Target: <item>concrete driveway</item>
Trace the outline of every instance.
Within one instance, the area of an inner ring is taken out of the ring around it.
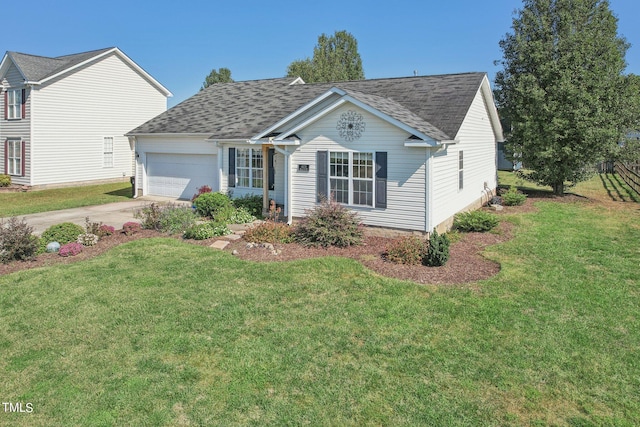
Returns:
[[[166,198],[155,198],[145,197],[130,201],[119,202],[101,205],[83,207],[18,216],[19,219],[25,218],[25,222],[34,228],[34,233],[39,235],[50,226],[64,222],[71,222],[84,227],[85,223],[85,218],[88,216],[91,222],[100,222],[114,227],[119,230],[125,222],[132,221],[140,221],[134,218],[135,211],[152,202],[168,203],[172,202],[190,204],[189,202]]]

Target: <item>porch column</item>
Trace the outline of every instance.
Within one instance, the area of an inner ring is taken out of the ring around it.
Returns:
[[[269,206],[269,176],[268,153],[269,148],[265,143],[262,146],[263,170],[263,212],[268,212]]]

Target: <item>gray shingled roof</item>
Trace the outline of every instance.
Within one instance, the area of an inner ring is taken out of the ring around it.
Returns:
[[[76,54],[57,57],[52,58],[32,55],[16,52],[8,52],[8,54],[27,80],[37,82],[56,74],[64,70],[114,48],[106,48],[98,50]]]
[[[381,79],[315,84],[304,84],[289,85],[295,78],[287,78],[218,84],[211,86],[131,131],[131,135],[161,133],[166,134],[199,133],[218,139],[248,139],[260,133],[333,87],[341,89],[360,101],[438,140],[452,139],[456,135],[486,73],[464,73],[447,75]]]

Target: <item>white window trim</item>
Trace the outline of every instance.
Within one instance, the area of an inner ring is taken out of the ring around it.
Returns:
[[[22,119],[22,89],[8,89],[7,92],[7,120],[15,120]]]
[[[264,186],[253,186],[254,179],[263,179],[263,173],[265,166],[265,159],[261,148],[245,147],[236,147],[235,164],[235,170],[236,174],[235,179],[236,188],[249,189],[262,189]],[[239,154],[240,150],[248,150],[249,167],[239,166],[238,162],[241,157]],[[248,179],[249,186],[240,185],[240,170],[248,170],[249,174]],[[262,157],[262,168],[255,168],[253,165],[253,158],[254,152],[259,153]],[[257,175],[255,171],[259,171]]]
[[[331,186],[331,178],[339,179],[348,181],[348,203],[340,203],[347,206],[365,208],[374,208],[375,206],[376,195],[375,174],[376,169],[375,152],[371,151],[355,151],[333,150],[328,151],[327,165],[328,169],[327,174],[327,188],[330,195],[332,191]],[[355,178],[353,172],[354,165],[353,161],[354,153],[359,154],[370,154],[372,159],[372,178]],[[331,153],[348,153],[348,177],[331,177]],[[354,203],[354,181],[370,181],[372,184],[372,192],[371,205],[367,204],[358,204]]]
[[[7,150],[8,150],[7,157],[7,174],[13,176],[22,176],[22,143],[23,143],[21,139],[8,139]],[[13,151],[13,156],[9,155]]]
[[[104,136],[102,145],[103,161],[103,168],[114,168],[114,150],[115,138],[112,136]],[[107,142],[110,138],[111,142],[111,149],[109,152],[108,149]],[[107,155],[110,155],[110,165],[107,161]]]

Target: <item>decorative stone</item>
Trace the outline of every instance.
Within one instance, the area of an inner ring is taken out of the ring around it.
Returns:
[[[493,204],[495,205],[490,205],[490,208],[496,211],[501,211],[503,210],[503,206],[501,205]]]
[[[246,245],[246,249],[253,249],[255,246],[255,244],[250,242],[251,243],[247,243]]]
[[[47,244],[46,248],[46,252],[51,253],[55,253],[59,251],[61,245],[57,242],[51,242]]]
[[[264,246],[265,249],[272,251],[274,251],[274,247],[273,244],[269,243],[265,243]]]
[[[233,241],[238,240],[242,238],[242,236],[237,234],[230,234],[232,235],[227,235],[226,237],[228,240]]]
[[[229,243],[228,241],[219,240],[210,245],[211,248],[215,249],[219,249],[221,250],[225,248]]]
[[[239,255],[239,252],[238,251],[234,249],[232,252],[232,255],[237,256]]]

